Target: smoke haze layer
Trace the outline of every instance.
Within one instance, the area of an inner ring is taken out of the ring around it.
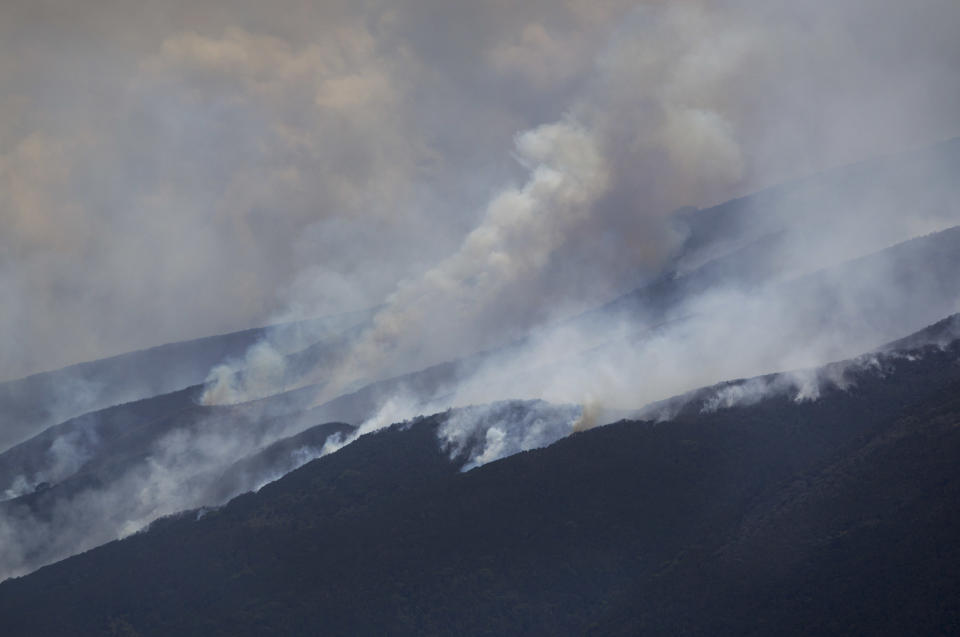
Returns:
[[[291,318],[373,307],[464,249],[464,238],[486,222],[492,201],[533,184],[536,176],[509,156],[518,130],[529,139],[568,126],[596,153],[605,173],[542,240],[547,247],[522,279],[501,288],[502,313],[494,320],[473,310],[469,345],[497,342],[543,318],[527,299],[570,313],[615,296],[656,273],[679,241],[661,220],[675,207],[707,205],[835,165],[913,147],[958,134],[957,4],[933,0],[909,4],[855,0],[836,2],[535,2],[509,6],[489,1],[453,6],[431,0],[384,3],[285,3],[267,9],[252,3],[141,3],[135,12],[108,0],[45,3],[5,2],[0,37],[0,94],[0,292],[1,379],[141,347]],[[439,345],[424,357],[450,355]],[[441,334],[446,344],[462,335]]]

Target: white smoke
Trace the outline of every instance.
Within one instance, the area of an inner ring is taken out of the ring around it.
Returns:
[[[530,321],[542,318],[526,298],[516,297],[538,276],[573,226],[588,215],[593,202],[603,193],[607,183],[606,169],[594,142],[587,131],[572,120],[540,127],[517,137],[517,158],[531,173],[524,187],[503,191],[491,201],[479,226],[469,233],[458,251],[426,272],[420,279],[402,283],[374,318],[373,325],[354,345],[342,367],[333,370],[331,385],[324,395],[331,398],[349,383],[432,363],[446,356],[466,354],[479,347],[492,345],[469,336],[489,333],[488,324],[513,311],[527,310],[532,316],[515,318],[514,324],[503,325],[501,331],[529,327]],[[508,306],[520,303],[525,307],[515,309]]]
[[[99,445],[99,435],[94,427],[85,427],[56,436],[48,447],[40,469],[33,473],[17,475],[4,493],[4,499],[11,499],[34,492],[41,485],[50,485],[75,474],[89,460],[94,456]]]
[[[205,405],[221,405],[238,404],[284,391],[287,372],[287,367],[284,355],[279,352],[267,341],[260,341],[249,348],[239,363],[223,363],[213,368],[205,382],[205,388],[200,402]]]
[[[574,406],[559,406],[538,401],[534,402],[504,402],[488,405],[463,407],[449,412],[438,430],[438,436],[443,450],[447,452],[451,459],[462,461],[461,470],[465,471],[518,453],[546,446],[573,433],[582,415],[581,408]]]

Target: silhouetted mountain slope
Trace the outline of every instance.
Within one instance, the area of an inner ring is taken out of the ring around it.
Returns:
[[[0,515],[13,520],[14,534],[31,538],[31,550],[0,550],[0,575],[22,572],[119,536],[122,532],[178,508],[218,503],[239,491],[263,483],[258,478],[236,483],[220,479],[219,473],[238,459],[317,423],[336,421],[359,425],[397,394],[442,400],[443,392],[481,367],[496,368],[501,356],[507,361],[496,380],[508,396],[511,386],[551,370],[510,365],[511,347],[377,382],[311,409],[320,386],[309,386],[245,404],[217,407],[199,405],[200,386],[74,418],[0,455],[0,492],[10,501],[0,504]],[[883,251],[773,287],[768,293],[793,320],[780,326],[781,338],[787,343],[805,343],[821,334],[835,334],[840,353],[848,355],[915,328],[918,320],[932,321],[954,309],[960,294],[960,227],[899,244]],[[592,349],[568,352],[564,365],[595,366],[595,359],[625,345],[620,334]],[[54,510],[69,519],[55,526],[69,537],[53,538],[34,528],[34,522],[51,521]],[[148,486],[151,480],[169,481],[174,468],[179,480],[190,477],[172,496]],[[76,516],[83,511],[96,511],[101,505],[100,490],[115,496],[109,515]],[[670,400],[644,412],[648,418],[674,415]],[[149,491],[157,506],[147,506],[137,490],[130,490],[125,480]],[[292,464],[286,459],[266,476],[275,477]],[[657,337],[659,329],[646,333],[638,327],[635,338]]]
[[[0,502],[0,577],[23,573],[137,530],[162,514],[203,505],[215,505],[280,476],[309,459],[292,453],[308,443],[322,448],[319,438],[352,430],[344,424],[310,428],[312,413],[302,411],[310,395],[292,394],[236,406],[208,407],[194,403],[199,388],[109,409],[59,425],[40,438],[17,446],[0,456],[0,465],[7,473],[6,500]],[[300,432],[304,433],[286,444],[303,443],[284,456],[284,440],[276,441]],[[228,469],[246,456],[246,463]]]
[[[932,345],[945,346],[960,337],[960,314],[954,314],[918,332],[886,344],[878,350],[883,351],[907,350]]]
[[[960,466],[960,383],[953,382],[889,425],[878,427],[818,465],[758,498],[738,523],[718,536],[718,541],[699,544],[677,558],[647,586],[635,586],[622,603],[590,632],[594,635],[679,634],[717,635],[824,634],[902,635],[907,634],[946,635],[960,632],[960,549],[956,542],[960,528]]]
[[[213,512],[183,514],[156,522],[150,530],[0,585],[0,610],[6,634],[250,635],[255,634],[401,635],[568,634],[805,634],[948,633],[957,628],[960,593],[957,498],[960,493],[960,341],[878,356],[876,365],[848,364],[847,389],[825,384],[817,401],[796,401],[790,393],[775,393],[751,406],[685,411],[669,423],[621,422],[567,438],[546,449],[519,454],[465,473],[439,449],[437,431],[447,414],[419,419],[361,439]]]

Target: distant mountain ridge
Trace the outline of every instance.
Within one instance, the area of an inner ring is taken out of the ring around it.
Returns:
[[[283,329],[299,333],[309,342],[317,341],[348,328],[362,321],[368,314],[363,312],[252,329],[161,345],[0,383],[0,452],[50,426],[80,415],[113,406],[178,391],[204,382],[213,367],[228,360],[242,357],[248,348],[268,336],[272,330]]]

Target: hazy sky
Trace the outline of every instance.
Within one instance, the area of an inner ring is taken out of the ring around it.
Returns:
[[[444,0],[231,2],[203,0],[157,2],[4,0],[0,13],[0,376],[5,379],[129,349],[255,325],[284,316],[341,312],[378,304],[392,291],[402,310],[424,296],[423,272],[452,287],[468,282],[496,312],[465,310],[478,334],[518,329],[628,289],[658,266],[675,241],[663,216],[680,205],[705,205],[830,166],[960,135],[960,5],[955,0],[628,2],[614,0],[448,1]]]

